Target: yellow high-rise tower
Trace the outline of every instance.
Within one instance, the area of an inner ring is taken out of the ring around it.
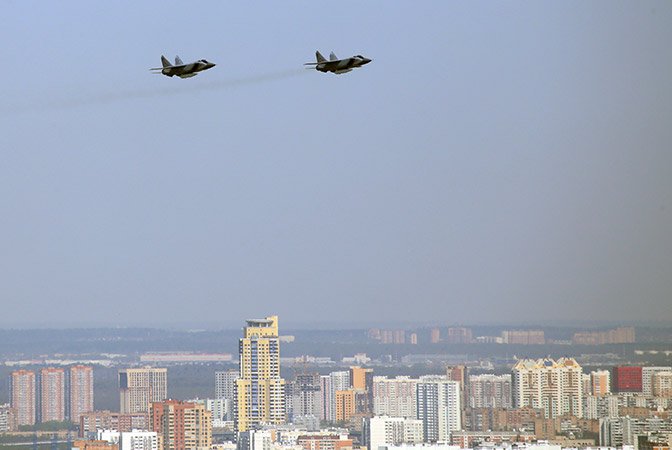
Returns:
[[[285,420],[284,387],[285,381],[280,376],[280,360],[277,316],[271,316],[264,319],[257,319],[247,320],[247,325],[244,329],[244,337],[239,340],[239,377],[236,381],[236,394],[235,417],[237,431],[242,432],[261,424],[282,424]]]

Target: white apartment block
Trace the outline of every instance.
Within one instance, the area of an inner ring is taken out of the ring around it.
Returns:
[[[444,442],[449,441],[451,432],[461,430],[461,399],[459,382],[450,380],[445,376],[424,376],[419,378],[417,385],[417,418],[423,422],[423,431],[426,442]]]
[[[329,376],[330,376],[332,389],[333,392],[342,390],[346,390],[350,388],[350,375],[349,371],[337,371],[335,372],[331,372]]]
[[[217,413],[218,409],[213,411],[213,426],[216,422],[217,426],[221,426],[223,421],[230,421],[234,420],[234,407],[236,400],[235,391],[236,385],[236,381],[239,377],[239,370],[215,371],[215,399],[222,400],[225,408],[222,414]]]
[[[334,422],[336,414],[336,404],[335,395],[336,391],[342,391],[350,388],[350,375],[349,371],[336,371],[330,373],[328,376],[320,378],[320,395],[322,403],[322,415],[324,415],[323,419]]]
[[[416,391],[417,379],[413,379],[407,376],[398,376],[395,378],[389,378],[381,376],[373,376],[373,414],[377,416],[383,415],[393,417],[416,418],[417,414],[416,407]]]
[[[595,419],[614,418],[619,416],[619,397],[615,395],[606,395],[596,396],[590,395],[585,397],[584,398],[584,418],[589,419]]]
[[[234,419],[232,412],[232,401],[228,399],[222,398],[216,399],[205,399],[205,408],[212,412],[213,427],[217,422],[217,426],[221,426],[221,423],[227,421],[233,421]]]
[[[206,410],[210,411],[212,419],[212,427],[223,427],[226,421],[233,421],[233,415],[227,416],[227,411],[232,410],[231,403],[228,399],[219,398],[215,399],[210,398],[202,399],[189,399],[188,402],[203,405]]]
[[[313,417],[319,420],[323,408],[322,401],[321,387],[320,383],[321,379],[319,374],[315,373],[311,374],[298,374],[292,382],[286,384],[287,391],[286,398],[287,417],[293,421],[302,420],[306,417]]]
[[[650,434],[667,435],[672,435],[672,420],[654,417],[645,419],[641,419],[629,417],[617,417],[619,418],[606,419],[600,420],[600,445],[614,447],[637,446],[637,436]]]
[[[10,404],[2,404],[0,407],[0,433],[2,433],[10,431]]]
[[[104,429],[98,429],[96,433],[96,439],[100,441],[104,441],[108,442],[112,444],[119,444],[120,432],[116,430]]]
[[[97,439],[103,441],[118,445],[120,450],[158,450],[158,433],[149,431],[138,430],[134,430],[130,432],[120,432],[116,430],[97,430]]]
[[[591,375],[587,374],[582,374],[582,393],[584,397],[588,395],[592,395]]]
[[[133,368],[119,370],[120,409],[121,413],[125,414],[143,412],[149,412],[151,403],[165,400],[167,397],[167,368],[154,368],[146,367],[144,368]]]
[[[658,372],[668,372],[672,371],[672,367],[668,366],[663,366],[661,367],[642,367],[642,395],[647,396],[653,396],[653,375]]]
[[[119,445],[119,450],[158,450],[158,436],[157,432],[134,430],[130,432],[123,432],[120,434]]]
[[[417,419],[404,419],[404,438],[403,442],[407,444],[419,444],[424,442],[424,437],[423,424],[421,420]]]
[[[551,358],[537,360],[527,359],[519,360],[512,369],[513,381],[512,389],[513,393],[513,408],[528,407],[526,406],[544,410],[545,418],[553,418],[564,415],[573,415],[577,417],[583,417],[583,376],[581,366],[572,358],[561,358],[556,361]]]
[[[239,377],[239,370],[229,370],[227,371],[221,371],[215,372],[215,398],[220,399],[229,399],[232,403],[235,399],[235,389],[236,381]]]
[[[424,441],[423,437],[423,425],[421,420],[401,418],[401,417],[378,416],[367,419],[366,426],[365,439],[369,450],[378,450],[381,446],[407,444],[412,443],[421,443]]]
[[[512,406],[512,380],[510,374],[500,375],[484,374],[482,375],[470,375],[468,378],[468,392],[467,397],[468,405],[472,408],[505,408],[510,409]]]
[[[270,450],[273,442],[272,430],[247,430],[239,433],[238,444],[237,450]]]
[[[672,371],[660,371],[653,374],[652,379],[652,392],[655,397],[659,397],[668,398],[672,397]]]

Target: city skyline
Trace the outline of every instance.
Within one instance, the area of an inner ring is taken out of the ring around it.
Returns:
[[[543,440],[551,443],[542,450],[582,449],[598,445],[638,445],[644,450],[658,443],[669,444],[672,427],[672,371],[670,351],[654,352],[661,364],[633,364],[611,351],[625,352],[627,346],[637,356],[635,329],[623,327],[591,332],[571,330],[565,332],[572,340],[555,341],[539,329],[505,329],[496,337],[499,348],[512,346],[528,356],[496,356],[496,347],[482,346],[491,357],[473,359],[466,355],[437,354],[438,359],[430,362],[428,353],[419,353],[415,364],[401,355],[412,354],[419,343],[407,343],[402,330],[370,329],[353,344],[371,349],[371,343],[399,345],[400,351],[384,348],[374,360],[362,352],[338,361],[280,357],[282,347],[295,343],[295,336],[281,336],[278,316],[272,315],[247,321],[242,335],[227,337],[238,342],[239,360],[202,360],[196,356],[162,360],[170,367],[137,367],[146,355],[137,351],[137,341],[133,341],[134,355],[106,354],[118,362],[95,367],[76,365],[74,352],[63,366],[26,370],[16,366],[11,375],[11,405],[0,405],[0,432],[16,432],[21,421],[30,426],[30,409],[39,406],[38,422],[55,425],[64,420],[80,424],[78,449],[95,443],[111,450],[125,450],[130,445],[143,450],[203,448],[234,438],[239,450],[260,450],[274,443],[287,450],[323,448],[358,450],[367,445],[411,446],[408,450],[437,446],[436,450],[478,449],[478,442],[528,442]],[[422,341],[424,346],[493,344],[466,327],[426,328]],[[119,412],[93,407],[93,370],[110,386],[118,386]],[[531,357],[537,348],[555,344],[578,356]],[[204,397],[194,396],[194,374],[209,373],[208,392]],[[189,389],[175,398],[168,390],[170,377]],[[323,338],[332,342],[339,336],[352,340],[352,334],[325,333]],[[76,396],[83,406],[78,418],[72,416]],[[117,372],[115,378],[101,372],[104,367]],[[184,365],[192,365],[192,376],[185,376]],[[41,402],[35,402],[36,385]],[[33,367],[42,364],[26,359]],[[60,362],[52,358],[49,363],[57,366]],[[616,345],[602,352],[603,345]],[[65,403],[70,398],[70,415]],[[117,441],[126,443],[111,449]],[[342,354],[342,347],[331,350]],[[402,374],[411,369],[415,375]]]

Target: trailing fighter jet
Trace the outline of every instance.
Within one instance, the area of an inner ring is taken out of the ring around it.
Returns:
[[[181,78],[187,78],[195,76],[200,72],[211,68],[215,66],[215,64],[211,63],[204,59],[202,59],[192,63],[184,64],[178,55],[175,58],[175,64],[172,66],[168,59],[162,55],[161,58],[163,68],[152,68],[151,71],[162,71],[154,73],[160,73],[170,77],[177,76]]]
[[[316,51],[316,62],[305,63],[304,65],[314,65],[316,70],[323,72],[331,72],[336,74],[340,74],[350,72],[353,68],[357,68],[369,63],[372,60],[359,55],[348,58],[340,59],[332,52],[328,61],[321,55],[319,51]]]

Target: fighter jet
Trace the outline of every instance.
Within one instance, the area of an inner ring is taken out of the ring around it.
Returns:
[[[316,58],[317,62],[311,62],[303,64],[309,66],[314,65],[316,70],[323,72],[331,72],[336,74],[340,74],[350,72],[353,68],[357,68],[369,63],[372,60],[359,55],[348,58],[340,59],[332,52],[331,52],[329,60],[326,60],[319,51],[316,51]]]
[[[172,66],[168,59],[162,55],[161,58],[163,68],[152,68],[151,71],[161,71],[157,72],[170,77],[177,76],[181,78],[187,78],[195,76],[200,72],[211,68],[215,66],[215,64],[202,59],[192,63],[186,64],[183,63],[179,56],[175,56],[175,64]]]

